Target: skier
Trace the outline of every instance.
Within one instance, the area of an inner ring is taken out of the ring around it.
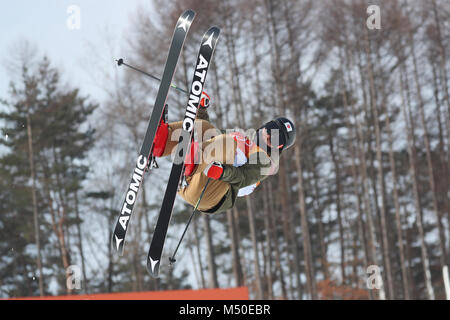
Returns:
[[[223,133],[211,124],[206,110],[209,105],[209,97],[204,93],[201,98],[200,105],[194,125],[194,131],[198,137],[206,137],[201,141],[193,141],[186,157],[184,178],[187,185],[179,189],[178,194],[188,203],[195,206],[208,180],[210,181],[198,206],[198,210],[207,214],[222,212],[233,207],[237,197],[250,194],[263,180],[277,172],[279,154],[294,144],[296,131],[292,121],[284,117],[279,117],[263,125],[251,135],[247,136],[240,132]],[[152,154],[155,158],[167,156],[176,150],[183,121],[166,123],[162,120],[156,134]]]

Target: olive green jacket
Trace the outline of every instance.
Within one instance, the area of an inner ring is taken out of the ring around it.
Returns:
[[[216,211],[208,213],[212,214],[225,211],[233,207],[236,201],[239,189],[256,183],[265,180],[269,175],[268,173],[271,167],[275,169],[278,165],[278,156],[276,160],[270,158],[265,151],[261,150],[250,155],[246,164],[238,167],[224,164],[224,170],[220,180],[229,183],[230,187],[224,197],[225,199],[220,207]]]

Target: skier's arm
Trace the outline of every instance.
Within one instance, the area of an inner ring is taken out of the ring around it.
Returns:
[[[271,163],[266,154],[262,152],[258,152],[251,155],[247,164],[243,165],[239,167],[235,167],[231,165],[223,165],[224,169],[222,176],[220,178],[221,181],[227,182],[231,184],[235,184],[239,185],[243,187],[250,185],[263,180],[268,176],[267,172],[271,165]]]

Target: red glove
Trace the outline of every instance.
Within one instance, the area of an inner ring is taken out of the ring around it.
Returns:
[[[223,165],[219,162],[213,161],[215,162],[210,163],[203,172],[204,172],[204,174],[210,178],[217,180],[221,178],[223,173],[224,169]]]
[[[204,108],[208,108],[210,104],[210,98],[208,94],[204,91],[203,90],[200,101],[200,106]]]

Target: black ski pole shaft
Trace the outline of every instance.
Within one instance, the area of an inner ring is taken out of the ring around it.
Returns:
[[[198,200],[190,217],[188,221],[180,239],[172,256],[172,257],[169,258],[170,264],[171,265],[176,261],[175,256],[183,239],[188,228],[193,218],[197,211],[197,209],[209,183],[211,179],[209,177],[204,187]]]
[[[162,80],[159,78],[149,73],[135,67],[124,62],[122,58],[121,58],[117,60],[116,61],[118,65],[119,66],[123,65],[130,68],[147,76],[155,80],[160,81]],[[186,94],[190,94],[187,91],[173,84],[170,84],[170,86],[177,90]]]

